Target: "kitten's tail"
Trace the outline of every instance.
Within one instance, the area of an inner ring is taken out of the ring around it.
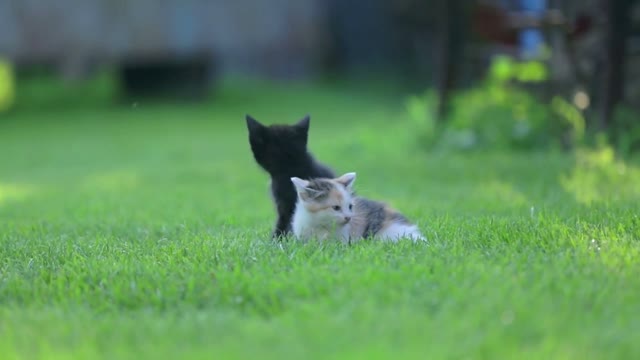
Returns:
[[[421,233],[416,225],[399,224],[395,223],[397,224],[393,224],[382,231],[379,235],[380,238],[390,240],[396,242],[401,239],[411,239],[414,243],[421,242],[427,242],[426,237]]]
[[[413,225],[414,229],[408,236],[414,243],[421,242],[427,242],[427,238],[422,234],[416,225]]]

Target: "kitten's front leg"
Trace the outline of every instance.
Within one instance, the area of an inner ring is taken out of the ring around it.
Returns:
[[[280,239],[286,237],[291,234],[291,230],[290,217],[286,220],[286,216],[279,215],[278,218],[275,228],[273,231],[272,235],[272,239]]]
[[[285,230],[284,232],[283,230],[276,227],[272,232],[272,234],[271,236],[273,240],[281,240],[285,238],[288,234]]]
[[[281,201],[277,203],[277,211],[278,217],[272,237],[275,238],[281,237],[285,237],[289,236],[292,232],[291,221],[292,223],[293,210],[285,201]]]

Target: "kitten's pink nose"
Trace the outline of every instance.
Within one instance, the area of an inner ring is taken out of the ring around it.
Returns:
[[[345,223],[348,223],[351,219],[351,217],[350,216],[346,216],[344,219]]]

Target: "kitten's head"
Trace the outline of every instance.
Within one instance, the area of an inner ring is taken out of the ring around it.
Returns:
[[[306,116],[297,123],[293,125],[276,125],[266,126],[260,123],[249,115],[245,115],[249,134],[249,140],[254,157],[257,163],[269,172],[276,172],[284,166],[289,166],[296,162],[303,156],[307,155],[307,143],[310,120],[309,116]]]
[[[291,178],[297,192],[300,204],[314,217],[314,220],[323,225],[336,225],[341,226],[347,224],[353,216],[353,186],[356,177],[356,173],[348,173],[334,179],[326,179],[322,178],[318,179],[305,180],[295,177]]]

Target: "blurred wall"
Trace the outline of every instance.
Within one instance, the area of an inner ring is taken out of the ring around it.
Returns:
[[[225,70],[271,74],[285,76],[306,74],[312,70],[326,42],[326,17],[321,0],[56,0],[0,0],[0,56],[7,56],[18,63],[50,63],[68,74],[81,73],[89,67],[106,63],[115,63],[128,59],[141,59],[157,57],[182,57],[197,54],[216,55],[218,64]]]

